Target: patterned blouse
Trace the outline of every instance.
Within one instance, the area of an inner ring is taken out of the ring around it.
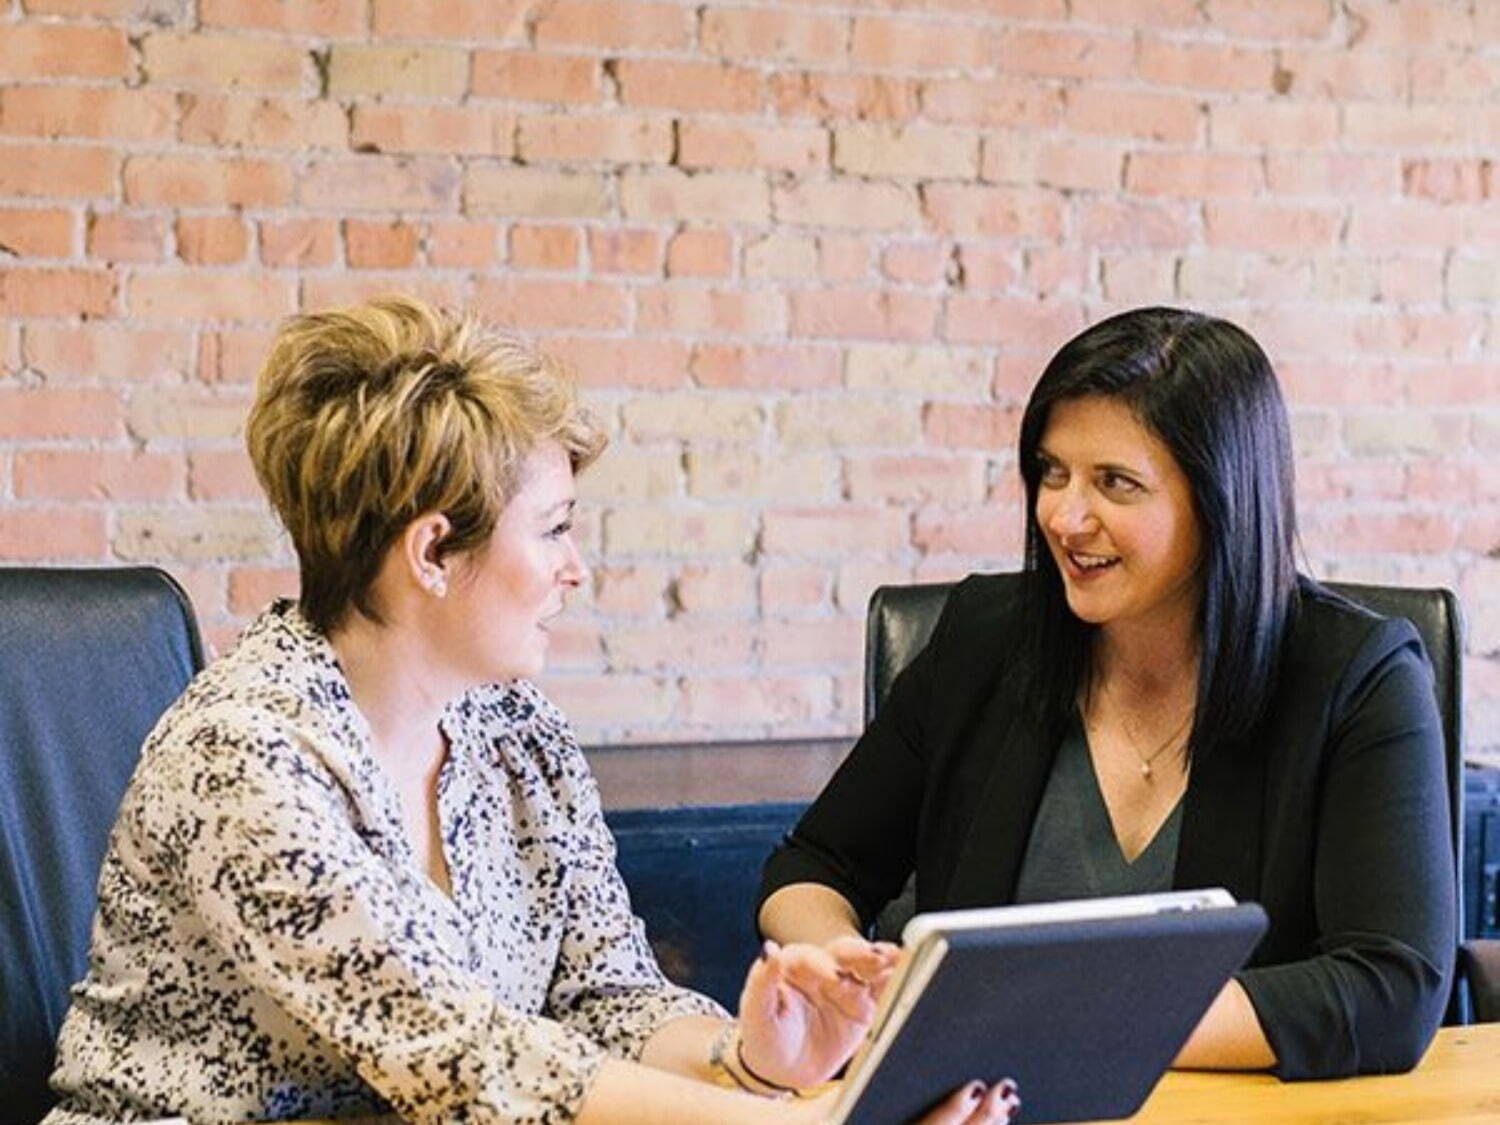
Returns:
[[[439,815],[453,898],[429,881],[408,842],[396,793],[371,756],[370,735],[329,644],[284,600],[260,615],[232,653],[199,676],[153,731],[123,802],[102,867],[90,962],[62,1028],[53,1083],[62,1096],[46,1125],[83,1125],[177,1115],[199,1123],[398,1112],[412,1122],[569,1122],[606,1054],[633,1059],[662,1022],[687,1014],[723,1015],[714,1002],[670,984],[660,972],[620,879],[592,777],[566,721],[528,682],[474,689],[451,704],[441,721],[451,747],[438,782]]]

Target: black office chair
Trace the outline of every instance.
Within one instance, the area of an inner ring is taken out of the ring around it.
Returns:
[[[1459,870],[1458,915],[1462,920],[1463,807],[1462,712],[1462,618],[1455,594],[1445,589],[1425,589],[1329,582],[1327,588],[1384,616],[1405,616],[1416,627],[1433,667],[1435,691],[1443,724],[1450,798],[1451,830]],[[927,643],[952,587],[947,583],[879,587],[870,598],[866,631],[864,717],[869,724],[898,674]],[[1500,1018],[1500,941],[1466,943],[1460,959],[1474,995],[1476,1016],[1481,1020]],[[911,907],[905,894],[882,917],[877,928],[884,937],[896,932]],[[1447,1017],[1450,1023],[1462,1022],[1464,1011],[1462,989],[1457,989]],[[1023,576],[1017,573],[1005,577],[1018,584]]]
[[[145,735],[204,662],[199,633],[187,596],[170,576],[154,568],[94,569],[0,568],[0,1108],[5,1121],[36,1122],[54,1103],[46,1082],[53,1066],[55,1038],[68,1003],[70,986],[85,973],[99,868],[110,829]]]

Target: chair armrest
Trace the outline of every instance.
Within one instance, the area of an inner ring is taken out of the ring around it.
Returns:
[[[1479,1023],[1500,1021],[1500,939],[1478,939],[1462,943],[1459,952],[1460,971],[1468,979],[1475,1020]]]

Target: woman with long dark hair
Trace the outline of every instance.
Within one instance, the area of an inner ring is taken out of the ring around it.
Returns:
[[[956,586],[928,645],[896,682],[885,705],[826,789],[767,865],[760,916],[763,931],[781,940],[823,941],[864,931],[914,872],[917,909],[925,910],[1219,885],[1265,906],[1272,926],[1248,966],[1226,985],[1177,1059],[1181,1066],[1269,1069],[1297,1078],[1407,1069],[1416,1063],[1438,1025],[1449,991],[1455,940],[1455,895],[1441,729],[1427,662],[1411,623],[1369,614],[1296,573],[1292,449],[1286,412],[1270,362],[1249,334],[1225,321],[1181,310],[1149,307],[1108,318],[1065,345],[1041,374],[1022,419],[1018,458],[1027,496],[1025,573],[1021,582],[976,575]]]

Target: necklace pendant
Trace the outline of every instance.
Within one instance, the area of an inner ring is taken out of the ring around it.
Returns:
[[[1150,762],[1141,762],[1141,771],[1142,777],[1148,780],[1152,777],[1152,768]]]

